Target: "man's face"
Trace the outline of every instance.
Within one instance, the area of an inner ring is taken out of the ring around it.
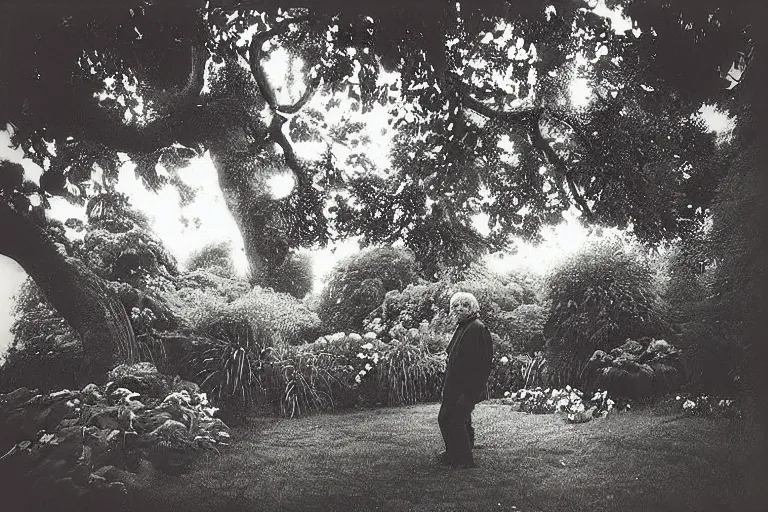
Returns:
[[[471,313],[472,307],[467,301],[459,300],[454,302],[450,306],[450,314],[455,317],[457,321],[462,321],[468,317]]]

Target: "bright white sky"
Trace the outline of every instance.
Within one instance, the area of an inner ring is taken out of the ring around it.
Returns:
[[[206,154],[180,173],[181,178],[198,192],[196,198],[188,207],[181,208],[177,191],[169,186],[156,193],[148,192],[134,176],[132,162],[126,161],[121,169],[118,190],[129,195],[133,204],[149,216],[154,231],[183,266],[190,252],[210,242],[227,241],[231,243],[236,268],[244,276],[247,267],[242,238],[234,220],[225,205],[214,167]],[[495,254],[487,257],[488,265],[501,273],[514,268],[527,268],[532,272],[543,273],[555,263],[578,249],[587,238],[587,231],[579,225],[574,210],[565,213],[563,223],[544,232],[544,243],[537,247],[519,243],[516,255]],[[388,151],[393,133],[389,129],[386,109],[380,107],[367,114],[354,113],[348,104],[343,103],[325,113],[328,126],[341,122],[361,121],[367,124],[366,132],[371,142],[365,153],[381,170],[388,167]],[[12,297],[25,277],[24,271],[8,258],[0,256],[0,355],[10,342]],[[321,288],[324,277],[338,260],[358,250],[356,240],[348,240],[323,250],[312,251],[315,277],[315,292]],[[42,170],[33,163],[22,159],[22,150],[11,150],[7,132],[0,132],[0,158],[21,162],[29,179],[37,181]],[[712,130],[727,135],[733,128],[733,121],[712,107],[703,107],[701,114]],[[574,77],[570,90],[571,100],[576,107],[589,105],[592,95],[588,80],[582,77]],[[70,217],[84,218],[84,209],[73,206],[62,199],[54,199],[50,216],[63,221]],[[631,30],[631,24],[618,13],[609,11],[601,0],[595,11],[611,19],[615,31]],[[287,173],[270,180],[273,194],[278,197],[287,195],[293,187],[292,177]],[[268,65],[269,72],[275,75],[296,72],[299,67],[284,57],[272,60]],[[322,143],[296,144],[297,152],[306,158],[316,158],[327,148]],[[335,143],[332,152],[343,163],[350,149]],[[308,105],[324,110],[325,99],[318,93]],[[487,233],[485,218],[479,215],[475,220],[475,227],[482,233]],[[397,80],[395,74],[383,78],[389,81]],[[280,91],[281,95],[291,96],[291,91]]]

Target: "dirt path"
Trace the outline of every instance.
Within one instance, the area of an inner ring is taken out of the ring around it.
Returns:
[[[750,509],[748,487],[755,476],[752,466],[755,452],[744,421],[655,415],[638,411],[579,425],[570,425],[557,415],[525,415],[502,405],[479,405],[474,414],[478,440],[485,448],[476,451],[477,469],[455,471],[438,465],[433,458],[443,446],[436,423],[438,404],[291,419],[259,418],[233,432],[235,444],[219,456],[201,462],[192,473],[177,477],[164,476],[148,466],[129,478],[128,487],[136,493],[135,510],[215,511],[334,510],[429,511],[480,510],[555,511],[741,511]]]

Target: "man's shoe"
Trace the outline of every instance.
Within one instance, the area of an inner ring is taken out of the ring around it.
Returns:
[[[447,452],[443,451],[437,457],[437,462],[445,466],[453,466],[454,464],[448,455]]]

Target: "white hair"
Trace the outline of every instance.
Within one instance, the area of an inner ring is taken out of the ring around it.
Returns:
[[[479,312],[480,307],[478,302],[475,296],[468,292],[457,292],[452,295],[450,301],[450,305],[461,302],[469,305],[472,313],[476,313]]]

